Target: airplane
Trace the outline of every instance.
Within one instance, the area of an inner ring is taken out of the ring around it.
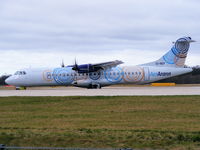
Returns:
[[[191,42],[196,42],[190,37],[182,37],[177,40],[169,51],[159,59],[155,61],[147,63],[134,66],[120,66],[123,62],[119,60],[93,64],[84,64],[78,65],[75,60],[75,65],[64,66],[63,63],[61,67],[53,68],[38,68],[32,69],[32,68],[20,70],[13,75],[6,79],[5,83],[15,86],[17,90],[21,87],[46,86],[73,86],[85,88],[90,88],[97,89],[106,86],[117,84],[125,84],[129,83],[136,84],[146,84],[168,78],[192,72],[192,68],[185,67],[185,62],[190,45]]]

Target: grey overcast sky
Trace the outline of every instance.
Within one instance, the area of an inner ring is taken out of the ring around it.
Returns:
[[[4,73],[14,73],[17,69],[29,67],[59,67],[62,60],[62,58],[67,66],[74,62],[75,56],[79,63],[93,63],[118,59],[124,61],[126,65],[134,65],[156,60],[171,48],[173,41],[182,36],[190,36],[198,42],[192,44],[190,50],[186,64],[191,65],[200,65],[200,55],[199,51],[200,45],[200,0],[120,0],[32,0],[0,0],[0,75]]]

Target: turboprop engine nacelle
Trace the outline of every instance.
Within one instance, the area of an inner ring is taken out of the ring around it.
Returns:
[[[79,65],[76,64],[72,66],[72,70],[78,71],[78,73],[84,73],[95,72],[99,70],[100,69],[102,68],[98,67],[95,67],[91,64],[87,64]]]

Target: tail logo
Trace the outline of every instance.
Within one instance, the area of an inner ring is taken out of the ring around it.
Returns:
[[[189,43],[185,38],[181,38],[177,40],[174,47],[173,46],[172,51],[177,57],[181,58],[185,58],[187,55],[187,53],[189,49]]]
[[[187,38],[181,38],[179,39],[178,39],[174,45],[168,53],[163,56],[164,61],[168,64],[175,64],[177,66],[184,66],[185,60],[185,59],[187,56],[188,51],[189,49],[190,43]]]

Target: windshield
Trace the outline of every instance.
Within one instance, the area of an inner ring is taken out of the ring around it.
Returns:
[[[17,71],[17,73],[16,71],[14,75],[26,75],[26,72],[24,71]]]

